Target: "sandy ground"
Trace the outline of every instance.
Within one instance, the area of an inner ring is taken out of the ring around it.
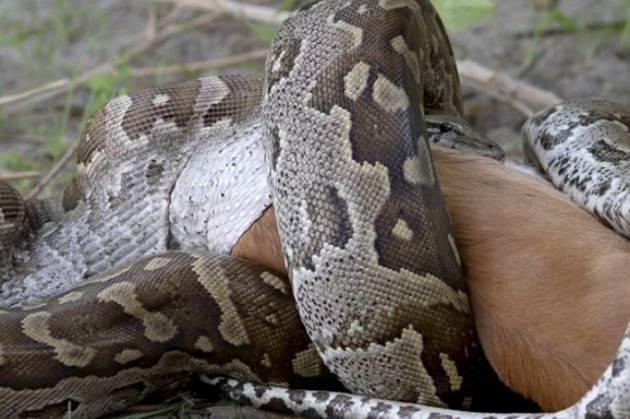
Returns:
[[[535,40],[531,33],[541,18],[541,12],[533,9],[531,1],[517,0],[498,1],[496,15],[493,19],[480,22],[473,27],[453,32],[451,36],[456,55],[459,59],[470,58],[490,68],[505,72],[514,77],[550,91],[565,99],[573,98],[600,97],[630,105],[630,44],[628,40],[623,43],[619,32],[600,30],[544,35]],[[470,120],[482,131],[502,145],[515,157],[520,157],[520,130],[524,117],[503,103],[491,100],[482,92],[465,89]],[[623,0],[614,1],[581,0],[560,2],[560,12],[580,23],[613,22],[626,15],[630,2]],[[532,63],[527,62],[530,55],[535,57]]]

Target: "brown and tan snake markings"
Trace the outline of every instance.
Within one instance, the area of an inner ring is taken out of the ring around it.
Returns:
[[[440,19],[428,0],[322,0],[292,16],[278,31],[269,55],[265,81],[247,76],[209,77],[114,98],[93,116],[83,133],[77,155],[77,174],[63,195],[63,213],[37,219],[36,203],[25,203],[15,189],[0,183],[0,323],[0,417],[58,417],[89,418],[120,411],[159,390],[185,384],[194,376],[213,383],[238,401],[314,417],[445,418],[630,418],[630,330],[625,337],[616,359],[596,385],[577,405],[555,415],[489,415],[459,411],[474,406],[475,385],[485,372],[458,253],[428,145],[427,125],[450,120],[460,136],[467,132],[452,49]],[[529,147],[554,181],[586,194],[582,203],[620,231],[627,227],[629,200],[596,200],[614,192],[627,197],[627,182],[600,178],[604,171],[575,172],[582,163],[565,153],[547,158],[544,152],[576,140],[576,133],[591,126],[589,153],[607,169],[628,163],[628,111],[598,102],[594,108],[561,105],[532,120],[527,131],[542,132]],[[285,275],[225,254],[273,202],[289,279]],[[466,147],[499,156],[495,147],[470,136]],[[570,122],[556,139],[553,117]],[[316,388],[312,391],[285,389],[267,385]],[[613,132],[611,142],[591,137]],[[342,387],[355,394],[327,392]]]
[[[462,275],[448,241],[450,230],[445,206],[436,183],[424,133],[420,102],[425,80],[416,81],[404,57],[392,48],[392,39],[401,38],[412,48],[430,53],[440,48],[422,38],[413,38],[418,26],[449,44],[437,21],[421,19],[420,3],[382,2],[357,15],[355,3],[321,2],[295,16],[277,32],[274,49],[302,41],[293,70],[270,88],[263,112],[266,130],[277,137],[269,151],[275,163],[270,174],[283,248],[303,323],[328,366],[350,390],[371,395],[381,394],[393,398],[442,405],[463,406],[474,379],[469,369],[478,354],[466,299],[450,297],[464,290]],[[466,383],[455,392],[439,360],[439,353],[448,353]],[[433,93],[435,111],[455,110],[453,104],[461,100],[445,96],[449,89]],[[431,67],[433,62],[423,61],[428,73],[436,75],[434,82],[441,87],[452,76]],[[408,241],[391,233],[400,218],[413,233]],[[367,284],[387,284],[387,294]],[[318,54],[309,54],[306,46],[317,43]],[[362,310],[346,309],[357,305],[357,299],[365,305]],[[354,266],[356,272],[348,272],[347,265]],[[413,258],[421,252],[427,257]]]

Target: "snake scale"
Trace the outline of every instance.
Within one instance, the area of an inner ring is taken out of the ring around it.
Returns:
[[[64,193],[62,209],[40,202],[26,202],[8,185],[0,184],[0,273],[3,277],[0,318],[0,417],[93,417],[121,410],[153,393],[181,385],[198,374],[241,401],[291,410],[312,417],[501,417],[445,409],[470,407],[481,358],[455,244],[428,148],[428,138],[460,136],[464,146],[490,155],[499,153],[491,144],[466,136],[457,74],[448,38],[430,2],[422,0],[323,0],[303,9],[283,24],[271,46],[265,81],[245,76],[210,77],[114,98],[91,118],[82,136],[77,155],[77,174]],[[592,391],[573,407],[552,417],[630,417],[630,330],[615,360]],[[271,203],[276,211],[290,282],[279,273],[226,255],[239,237]],[[256,383],[321,389],[313,392],[264,387],[212,377],[218,375]],[[323,391],[339,387],[338,380],[355,395]],[[441,135],[446,120],[455,122]],[[542,117],[531,124],[544,126]],[[407,404],[375,398],[413,402]]]

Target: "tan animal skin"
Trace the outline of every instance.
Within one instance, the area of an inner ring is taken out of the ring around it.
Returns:
[[[433,156],[439,180],[447,201],[457,243],[467,278],[476,324],[484,350],[491,364],[503,382],[517,392],[535,401],[546,411],[560,410],[576,402],[593,384],[613,359],[630,316],[630,283],[628,276],[630,261],[630,243],[608,228],[542,180],[492,160],[434,146]],[[273,211],[271,207],[241,238],[231,253],[271,267],[284,268]]]

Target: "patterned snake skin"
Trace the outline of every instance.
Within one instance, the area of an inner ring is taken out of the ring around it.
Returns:
[[[531,162],[540,166],[556,187],[565,192],[574,200],[623,236],[630,239],[630,155],[630,111],[621,105],[602,100],[576,100],[566,102],[543,111],[528,120],[523,129],[527,140],[525,149]]]
[[[329,371],[350,391],[370,396],[423,404],[404,404],[330,392],[285,391],[207,377],[240,401],[288,408],[313,417],[479,417],[444,409],[469,407],[481,357],[446,209],[433,170],[427,140],[449,121],[461,128],[459,84],[450,46],[440,21],[428,0],[323,1],[297,13],[279,29],[268,60],[266,81],[240,76],[206,78],[115,98],[93,116],[85,130],[79,146],[77,175],[64,193],[62,214],[46,213],[46,224],[36,220],[42,203],[27,203],[9,186],[0,183],[0,272],[3,276],[0,318],[0,417],[93,417],[118,411],[152,393],[183,384],[192,377],[223,375],[250,382],[321,389],[339,388]],[[615,362],[585,399],[557,417],[628,417],[630,413],[630,335],[626,337]],[[224,254],[272,202],[275,208],[291,283],[281,275]],[[497,156],[493,146],[467,137],[465,147]],[[449,129],[460,137],[467,129]]]

